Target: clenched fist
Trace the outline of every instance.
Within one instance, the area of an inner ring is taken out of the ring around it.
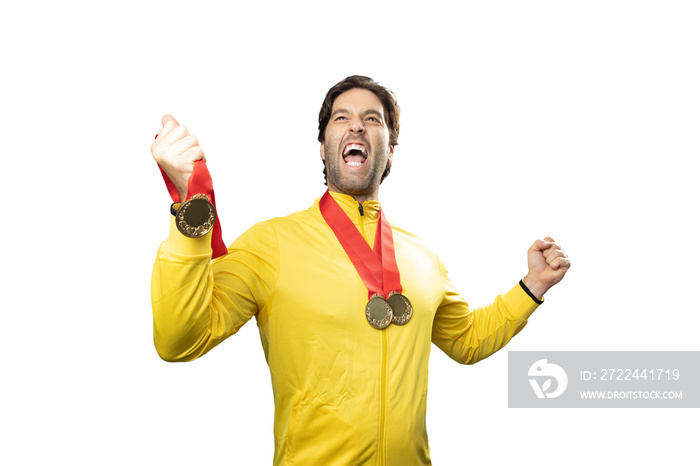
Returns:
[[[527,287],[536,297],[541,298],[547,290],[562,280],[571,265],[571,261],[558,243],[556,243],[551,237],[547,237],[542,240],[538,239],[528,250],[528,266],[529,270],[527,276],[523,278],[523,282]]]
[[[204,153],[198,142],[197,138],[189,134],[188,130],[182,126],[171,115],[167,114],[162,117],[162,127],[151,147],[152,154],[158,165],[162,168],[178,190],[181,202],[185,201],[187,194],[188,181],[193,172],[194,163],[199,160],[206,160]]]

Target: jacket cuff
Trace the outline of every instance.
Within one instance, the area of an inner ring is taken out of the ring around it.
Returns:
[[[518,319],[524,321],[526,321],[533,312],[540,306],[541,302],[536,302],[525,290],[520,284],[517,284],[508,292],[504,296],[505,301],[512,315]]]
[[[209,253],[210,255],[212,253],[211,242],[212,231],[199,238],[190,238],[183,235],[178,229],[176,225],[176,217],[170,214],[170,229],[169,236],[166,242],[167,247],[174,253],[182,255],[200,255]]]
[[[535,301],[538,305],[543,303],[544,302],[544,298],[540,299],[536,297],[524,283],[525,282],[521,279],[519,283],[519,284],[526,293],[531,297],[533,301]]]

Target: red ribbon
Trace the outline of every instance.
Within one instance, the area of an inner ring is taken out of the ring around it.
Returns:
[[[386,299],[391,292],[402,292],[398,267],[396,262],[392,230],[381,209],[378,214],[378,222],[373,249],[371,249],[356,227],[327,190],[320,201],[319,207],[322,215],[350,259],[368,290],[368,300],[377,293]]]
[[[202,160],[194,162],[193,172],[188,181],[187,198],[185,202],[191,199],[194,194],[203,194],[207,196],[216,210],[216,205],[212,179],[205,162]],[[217,212],[216,220],[214,224],[211,238],[212,256],[213,259],[227,254],[227,249],[223,241],[220,223],[220,219]],[[162,175],[171,198],[176,203],[180,203],[180,197],[177,189],[163,169],[159,166]]]

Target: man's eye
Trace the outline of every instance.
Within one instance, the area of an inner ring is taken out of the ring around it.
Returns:
[[[338,121],[342,119],[348,119],[344,116],[338,116],[335,121]]]

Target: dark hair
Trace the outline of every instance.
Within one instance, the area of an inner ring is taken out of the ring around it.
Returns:
[[[376,82],[371,78],[363,76],[355,75],[346,78],[335,85],[328,91],[322,105],[319,115],[319,128],[318,141],[322,143],[325,141],[325,130],[330,120],[333,104],[337,97],[343,93],[355,88],[365,89],[371,91],[378,97],[382,104],[389,133],[389,144],[391,147],[398,145],[398,138],[400,126],[399,120],[400,112],[396,97],[393,92]],[[390,166],[388,165],[382,177],[382,181],[389,174]],[[324,164],[324,177],[326,176],[325,163]]]

